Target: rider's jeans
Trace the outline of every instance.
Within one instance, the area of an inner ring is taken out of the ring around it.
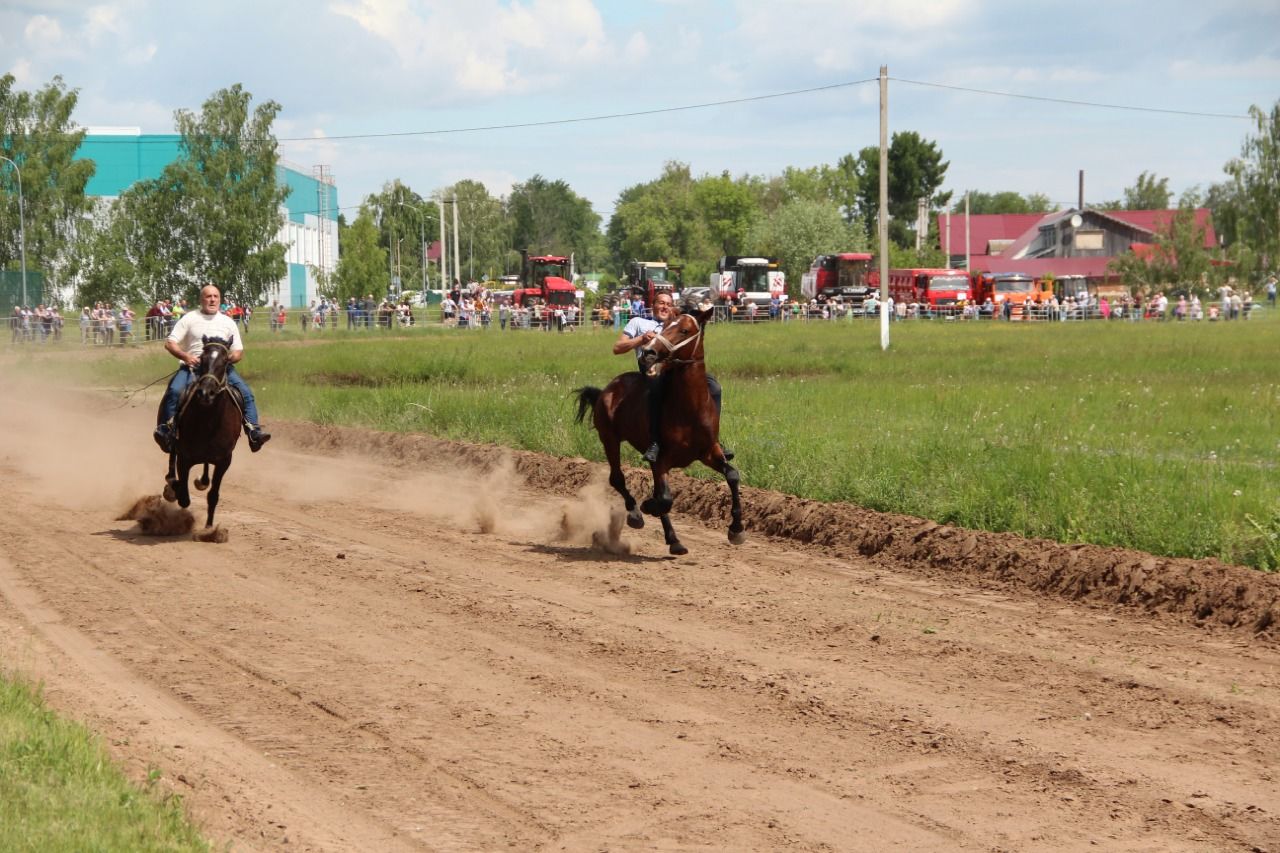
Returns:
[[[184,363],[176,372],[170,382],[163,399],[162,422],[171,422],[176,415],[179,402],[185,389],[194,379],[194,370]],[[228,366],[227,381],[239,391],[244,401],[244,416],[247,423],[258,425],[258,414],[254,397],[248,385],[238,374],[234,366]]]

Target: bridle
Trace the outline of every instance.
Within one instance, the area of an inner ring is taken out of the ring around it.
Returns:
[[[215,384],[211,396],[215,397],[228,390],[227,371],[229,367],[229,360],[223,360],[227,367],[221,369],[220,375],[215,376],[212,372],[203,372],[196,380],[196,386],[207,386],[211,383]],[[229,346],[219,342],[211,341],[204,344],[205,350],[220,349],[225,359],[229,356]]]
[[[668,357],[662,360],[672,364],[689,364],[705,360],[700,356],[695,358],[681,359],[673,357],[678,351],[700,340],[703,333],[703,326],[693,314],[682,314],[681,316],[687,316],[695,325],[698,331],[677,344],[673,344],[660,332],[646,348],[653,352],[656,344],[660,343],[667,349]]]

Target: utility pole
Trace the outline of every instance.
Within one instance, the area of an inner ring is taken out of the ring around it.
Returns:
[[[17,163],[10,158],[0,155],[0,159],[12,165],[18,178],[19,220],[20,231],[19,238],[21,261],[22,299],[23,308],[27,306],[28,302],[27,279],[25,245],[25,217],[21,173]]]
[[[888,84],[887,65],[881,65],[879,79],[880,89],[880,140],[879,163],[879,207],[878,230],[880,265],[881,330],[881,342],[882,350],[887,350],[889,346],[888,269]]]
[[[441,290],[447,291],[451,288],[448,281],[449,273],[446,228],[444,208],[445,201],[442,196],[437,199],[440,224],[440,256]]]
[[[459,238],[458,201],[456,191],[453,196],[453,253],[455,273],[455,277],[459,282],[461,279],[461,270],[459,244]]]
[[[946,263],[949,268],[952,264],[951,221],[951,213],[948,207],[945,213],[945,239],[947,260]]]
[[[966,190],[965,199],[965,268],[966,274],[970,273],[971,259],[970,254],[971,250],[970,243],[970,194]]]

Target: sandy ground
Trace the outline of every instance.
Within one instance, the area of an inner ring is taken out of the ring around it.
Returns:
[[[981,534],[747,490],[749,544],[735,548],[726,542],[724,486],[680,480],[677,524],[691,555],[668,558],[657,524],[623,534],[622,554],[592,544],[618,501],[601,484],[603,465],[404,437],[290,425],[259,455],[242,448],[225,483],[219,515],[231,538],[223,545],[142,536],[132,522],[112,520],[134,498],[159,491],[164,460],[147,435],[153,401],[118,409],[106,398],[8,386],[0,419],[0,663],[44,680],[50,703],[95,728],[136,778],[155,766],[211,838],[236,850],[956,850],[1279,851],[1280,656],[1271,631],[1280,590],[1274,579],[1233,567]]]

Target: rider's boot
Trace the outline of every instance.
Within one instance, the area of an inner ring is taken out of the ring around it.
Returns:
[[[163,422],[156,427],[153,437],[158,445],[165,453],[172,453],[172,426],[171,422]]]
[[[642,455],[642,458],[647,462],[651,464],[656,463],[660,452],[660,443],[654,439]]]
[[[259,425],[255,424],[245,423],[244,428],[249,444],[251,452],[257,453],[266,442],[270,440],[271,434],[263,429]]]
[[[720,442],[720,448],[722,452],[723,456],[726,461],[730,461],[734,458],[735,454],[722,442]]]

